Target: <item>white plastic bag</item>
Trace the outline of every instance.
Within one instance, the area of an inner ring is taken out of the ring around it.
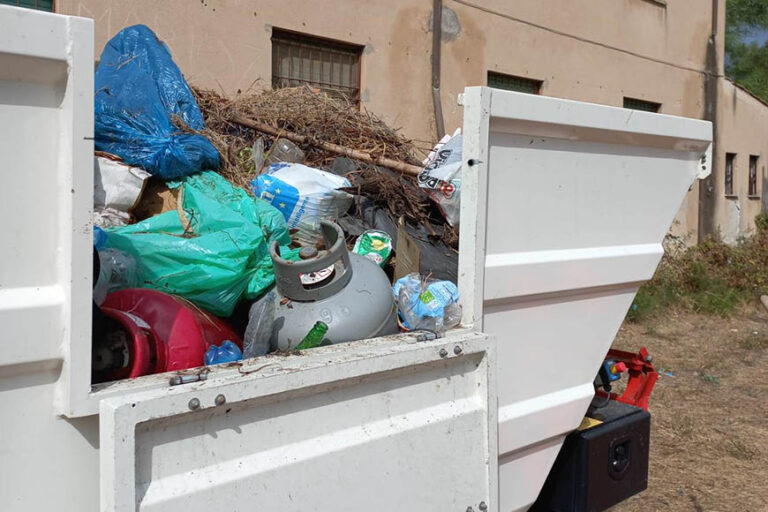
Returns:
[[[283,214],[291,230],[296,229],[300,232],[296,238],[301,244],[313,244],[321,237],[318,223],[322,220],[334,220],[347,211],[352,204],[353,196],[346,192],[337,189],[351,186],[349,180],[335,174],[295,163],[280,163],[270,165],[266,172],[251,182],[255,196],[268,202]]]
[[[449,224],[454,227],[459,227],[461,181],[460,176],[462,164],[462,137],[458,128],[452,137],[445,136],[435,147],[428,157],[425,169],[417,176],[420,187],[426,189],[427,194],[436,202]]]
[[[151,175],[142,169],[134,167],[103,157],[95,157],[94,162],[94,206],[108,209],[112,209],[122,212],[130,212],[138,202],[146,181]]]

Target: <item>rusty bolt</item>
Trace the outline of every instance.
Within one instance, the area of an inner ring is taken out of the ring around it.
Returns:
[[[444,349],[440,349],[439,354],[441,358],[445,358],[448,354],[448,352],[443,348]]]
[[[200,402],[198,398],[193,398],[188,402],[188,406],[190,410],[195,410],[199,408],[200,406]]]
[[[216,396],[215,401],[215,405],[220,406],[226,403],[226,397],[222,394],[220,394]]]
[[[455,355],[458,355],[462,353],[462,349],[460,346],[456,345],[453,350]]]
[[[479,505],[479,510],[482,512],[488,511],[487,510],[488,508],[486,503],[483,501],[481,501]]]

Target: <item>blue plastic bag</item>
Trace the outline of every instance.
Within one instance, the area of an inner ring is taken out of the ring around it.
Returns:
[[[171,120],[175,115],[192,130],[204,129],[204,120],[192,93],[180,71],[173,61],[169,50],[147,26],[135,25],[122,30],[109,41],[103,51],[95,76],[95,149],[120,156],[128,165],[140,167],[163,179],[174,179],[204,170],[218,170],[220,157],[211,143],[204,136],[180,132]]]
[[[241,360],[243,356],[242,352],[236,344],[229,340],[226,340],[222,342],[221,346],[211,345],[204,355],[204,361],[205,365],[213,365]]]

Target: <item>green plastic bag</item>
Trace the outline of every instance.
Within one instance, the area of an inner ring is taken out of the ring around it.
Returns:
[[[250,196],[244,190],[234,187],[217,173],[207,171],[167,185],[173,188],[181,187],[180,199],[185,219],[176,211],[169,211],[135,224],[108,230],[107,246],[129,253],[136,261],[140,286],[178,295],[219,316],[230,316],[240,298],[256,298],[274,283],[274,274],[268,246],[275,239],[283,246],[292,242],[283,215],[268,203]]]

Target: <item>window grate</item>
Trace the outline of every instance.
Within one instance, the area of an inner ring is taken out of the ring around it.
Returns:
[[[54,12],[54,4],[53,0],[0,0],[0,4],[35,9],[50,12]]]
[[[736,154],[732,153],[726,153],[725,174],[725,196],[733,196],[733,185],[734,169]]]
[[[307,85],[318,88],[332,96],[345,99],[356,104],[360,102],[360,59],[363,47],[350,44],[277,29],[273,29],[272,39],[272,88],[280,88]]]
[[[487,77],[488,86],[493,88],[511,91],[533,94],[539,94],[543,83],[542,81],[489,71]]]
[[[749,178],[748,195],[752,197],[758,196],[757,187],[757,173],[759,158],[759,156],[755,155],[750,155]]]
[[[626,97],[624,97],[623,103],[623,107],[629,109],[651,112],[656,113],[660,112],[661,108],[661,104],[649,101]]]

